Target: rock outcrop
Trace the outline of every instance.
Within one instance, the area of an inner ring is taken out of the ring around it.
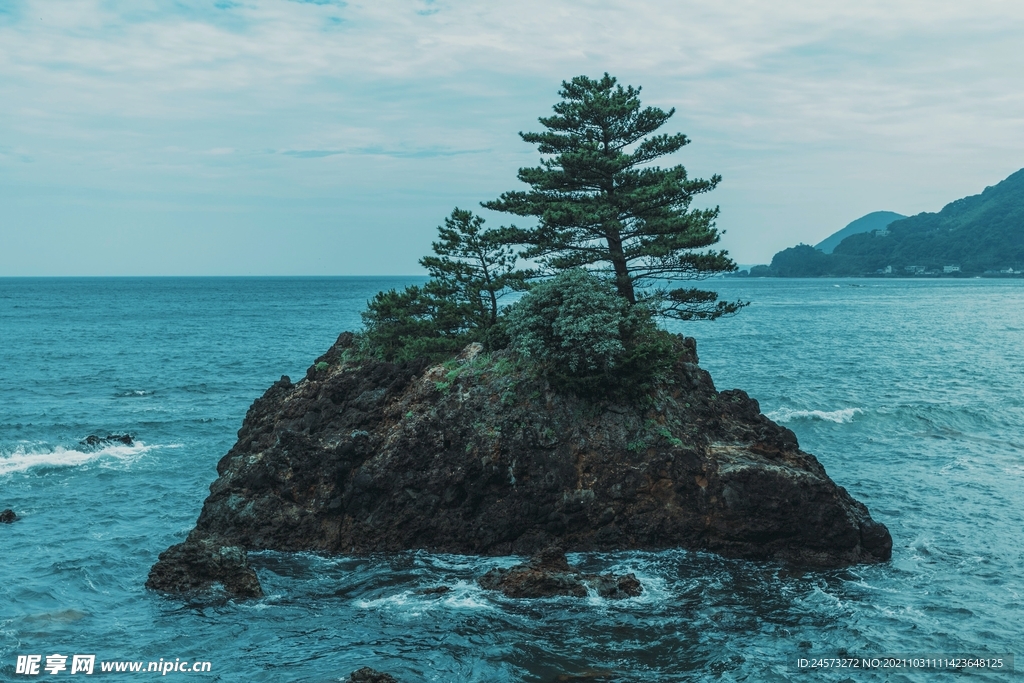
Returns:
[[[19,519],[18,515],[11,509],[4,509],[0,514],[0,523],[11,524]]]
[[[643,587],[632,573],[620,576],[587,574],[569,564],[561,548],[551,547],[540,552],[526,562],[507,569],[492,569],[479,579],[479,584],[486,589],[500,591],[508,597],[517,598],[539,598],[560,596],[585,597],[589,594],[588,588],[593,589],[599,596],[610,599],[618,599],[639,596]]]
[[[130,446],[134,445],[134,438],[129,434],[110,434],[105,437],[101,437],[97,435],[91,435],[80,441],[80,445],[92,447],[101,447],[115,444],[120,444]]]
[[[556,392],[529,372],[529,365],[508,352],[484,354],[475,346],[447,363],[430,366],[424,361],[395,364],[360,358],[347,332],[294,384],[285,376],[250,407],[234,447],[218,462],[218,475],[188,541],[162,554],[147,584],[165,591],[191,587],[190,574],[209,582],[225,571],[232,585],[251,586],[248,580],[236,582],[219,548],[305,550],[332,554],[390,552],[411,549],[482,555],[532,554],[553,544],[574,551],[680,547],[718,552],[726,556],[828,567],[889,559],[892,541],[886,527],[872,520],[866,508],[830,479],[816,458],[800,450],[794,433],[762,416],[757,402],[738,390],[717,392],[708,373],[699,367],[693,339],[677,339],[678,359],[671,374],[640,399],[628,402],[595,402]],[[200,557],[209,550],[217,560]]]
[[[151,570],[146,583],[147,587],[165,592],[184,593],[204,591],[219,583],[230,594],[241,597],[260,597],[264,594],[254,571],[248,564],[246,550],[216,537],[203,537],[193,531],[183,543],[172,546],[159,555],[158,561]]]
[[[364,667],[351,673],[346,683],[398,683],[397,679],[390,675],[385,673],[379,672],[369,667]]]

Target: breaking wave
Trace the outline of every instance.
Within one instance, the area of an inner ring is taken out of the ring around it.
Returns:
[[[819,420],[842,424],[852,422],[855,416],[864,413],[860,408],[846,408],[833,411],[809,410],[798,410],[785,407],[765,413],[768,418],[776,422],[788,422],[805,419]]]
[[[96,449],[84,448],[80,450],[61,447],[18,446],[9,452],[0,452],[0,476],[20,472],[39,467],[75,467],[99,460],[131,461],[155,447],[137,441],[132,445],[112,444]]]

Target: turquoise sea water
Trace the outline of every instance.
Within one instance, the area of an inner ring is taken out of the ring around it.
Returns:
[[[898,671],[796,671],[797,658],[893,655],[1001,655],[1024,652],[1024,287],[1020,281],[821,280],[713,280],[724,296],[753,302],[735,318],[679,328],[692,336],[719,389],[741,387],[758,399],[767,415],[793,429],[806,450],[893,532],[894,551],[891,563],[826,572],[797,572],[769,563],[749,563],[682,551],[570,556],[589,570],[635,572],[646,588],[643,596],[617,603],[599,599],[518,601],[482,592],[473,581],[488,569],[518,560],[410,553],[388,556],[340,558],[256,552],[252,559],[268,596],[256,601],[171,599],[142,587],[156,554],[187,535],[249,404],[284,373],[297,379],[342,330],[357,328],[364,301],[378,290],[416,281],[408,278],[0,279],[0,508],[13,508],[22,519],[0,527],[0,680],[34,680],[15,671],[18,655],[68,655],[68,669],[45,679],[69,677],[72,654],[95,654],[98,661],[210,661],[209,673],[167,673],[167,680],[331,682],[366,664],[405,681],[948,680],[1013,680],[1021,674],[975,670],[960,674]],[[89,449],[78,443],[88,435],[128,432],[138,443]],[[157,673],[102,673],[98,679],[153,678]],[[455,589],[438,597],[417,592],[443,583]]]

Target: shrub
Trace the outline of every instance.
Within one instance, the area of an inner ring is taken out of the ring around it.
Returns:
[[[465,326],[465,320],[460,307],[449,298],[434,281],[423,287],[411,286],[401,291],[392,290],[378,293],[368,304],[362,315],[365,328],[364,343],[367,352],[386,361],[403,361],[422,356],[433,359],[446,357],[474,339]]]
[[[505,328],[509,336],[511,347],[534,360],[541,371],[556,385],[580,394],[606,395],[639,391],[657,374],[672,363],[673,351],[670,335],[657,329],[650,310],[642,305],[632,305],[617,293],[612,284],[581,269],[572,269],[536,286],[509,311]]]
[[[439,360],[456,352],[470,342],[481,341],[488,350],[502,349],[508,340],[500,328],[500,299],[509,292],[525,290],[528,272],[515,270],[516,259],[511,246],[500,243],[497,231],[483,229],[484,219],[457,208],[439,229],[439,241],[433,243],[434,256],[424,256],[420,261],[431,276],[425,285],[378,293],[368,304],[362,315],[365,329],[364,344],[366,352],[388,361],[399,361],[422,357]]]

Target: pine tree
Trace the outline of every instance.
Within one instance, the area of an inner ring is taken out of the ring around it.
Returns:
[[[432,277],[425,285],[378,293],[368,304],[362,315],[366,338],[372,351],[386,360],[405,360],[420,356],[442,356],[463,347],[469,341],[489,341],[488,332],[498,321],[500,299],[510,291],[525,289],[528,272],[515,270],[516,260],[513,248],[497,241],[495,232],[483,229],[484,220],[469,211],[456,208],[438,229],[439,240],[432,244],[435,255],[423,257],[420,262]]]
[[[665,282],[700,279],[737,269],[726,251],[706,249],[720,241],[715,222],[719,209],[690,209],[694,196],[714,190],[721,176],[691,180],[682,164],[662,169],[649,163],[679,150],[690,141],[682,134],[653,134],[675,113],[654,107],[641,108],[640,88],[623,87],[607,73],[597,81],[582,75],[564,83],[553,116],[538,119],[547,131],[520,134],[524,141],[537,145],[544,158],[538,167],[520,169],[518,177],[532,189],[504,193],[499,199],[483,203],[486,208],[539,219],[536,228],[506,228],[501,232],[504,243],[524,246],[521,254],[556,272],[578,267],[598,266],[611,272],[617,292],[632,304],[644,299],[660,315],[684,319],[711,319],[737,311],[744,303],[719,301],[715,292],[689,288],[665,289]]]
[[[455,208],[452,213],[438,229],[440,240],[431,244],[436,256],[424,256],[419,263],[426,268],[433,279],[455,294],[458,301],[467,307],[467,318],[475,319],[476,326],[486,328],[497,322],[499,310],[498,300],[509,291],[525,289],[526,272],[515,270],[516,258],[512,247],[499,241],[496,232],[483,229],[484,219],[467,210]]]

